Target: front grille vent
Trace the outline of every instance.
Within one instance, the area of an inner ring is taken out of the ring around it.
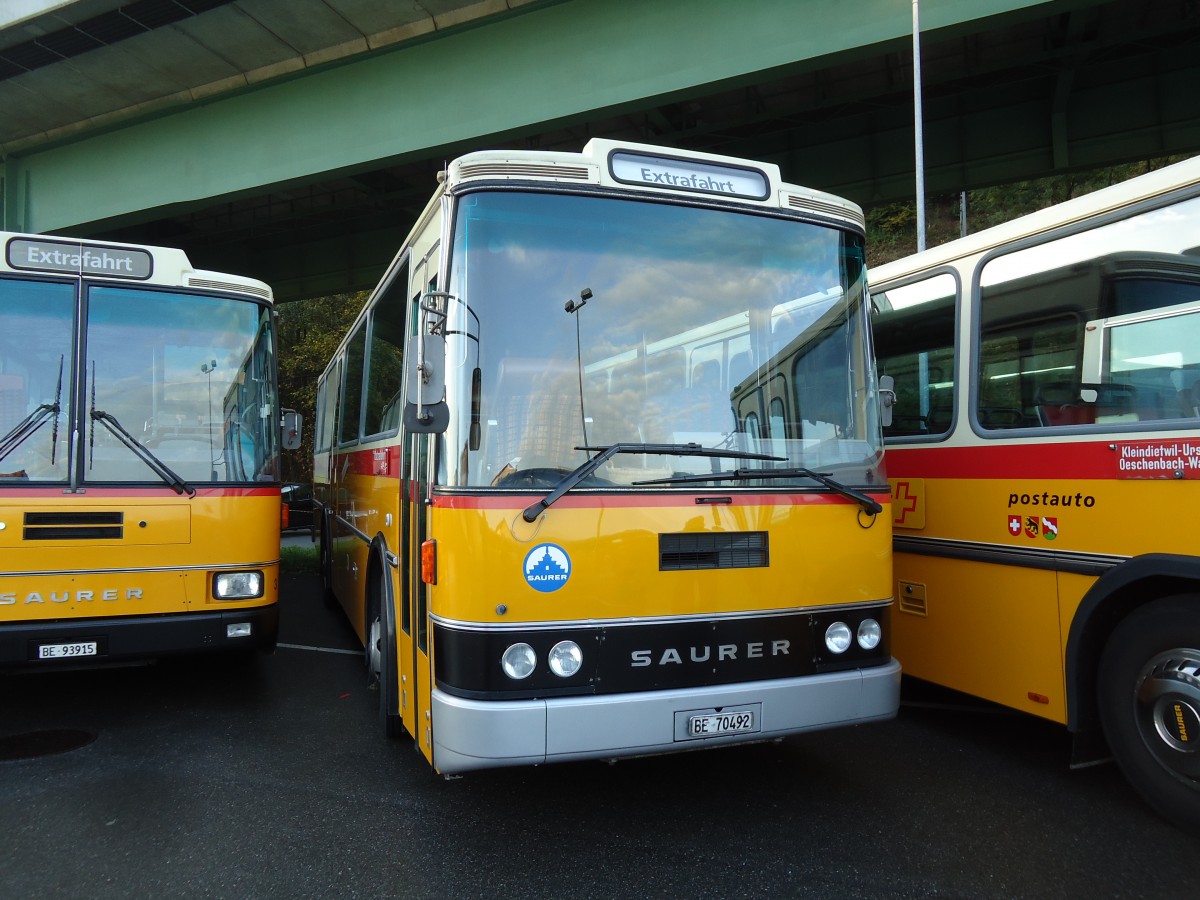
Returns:
[[[268,289],[258,285],[226,282],[210,279],[189,277],[188,282],[189,286],[194,287],[245,294],[251,294],[268,300],[272,300],[272,292]]]
[[[787,204],[790,208],[808,211],[845,220],[849,220],[865,229],[865,215],[853,209],[822,201],[809,197],[789,193],[785,195]]]
[[[45,541],[119,539],[123,538],[123,513],[119,511],[86,512],[26,512],[24,518],[24,541]]]
[[[590,167],[506,162],[490,162],[470,163],[460,165],[459,174],[462,179],[477,178],[537,178],[582,181],[592,181]]]
[[[683,533],[659,535],[660,571],[747,568],[769,566],[769,545],[767,532],[746,532],[742,533]]]

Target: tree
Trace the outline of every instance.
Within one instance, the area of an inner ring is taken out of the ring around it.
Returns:
[[[284,481],[311,482],[317,381],[365,303],[368,293],[360,292],[284,303],[278,306],[279,330],[279,379],[281,400],[284,407],[296,410],[303,416],[303,439],[301,449],[284,452],[283,465]]]
[[[1183,156],[1171,156],[1092,170],[1053,175],[1037,179],[966,191],[968,232],[972,233],[1126,180],[1187,158]],[[866,211],[868,266],[877,266],[916,252],[916,211],[913,203],[890,203],[871,208]],[[931,248],[960,237],[960,193],[930,196],[926,205],[926,245]]]

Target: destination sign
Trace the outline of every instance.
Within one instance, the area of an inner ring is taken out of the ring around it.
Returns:
[[[769,180],[764,172],[751,168],[725,164],[717,164],[686,158],[656,156],[628,151],[616,151],[610,155],[610,168],[613,178],[623,183],[759,200],[766,199],[770,194]]]
[[[28,238],[12,238],[7,244],[7,261],[12,268],[21,270],[144,280],[151,276],[153,269],[153,258],[149,252],[141,249],[106,245],[96,245],[79,242]]]

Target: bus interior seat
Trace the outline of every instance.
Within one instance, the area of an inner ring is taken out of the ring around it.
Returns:
[[[1097,391],[1095,405],[1095,419],[1096,423],[1118,423],[1128,421],[1138,421],[1141,417],[1139,413],[1141,406],[1136,389],[1129,385],[1115,384],[1103,384],[1088,387]]]
[[[916,415],[893,414],[892,424],[884,429],[885,435],[889,437],[923,435],[928,434],[930,430],[927,416]]]
[[[1139,393],[1132,385],[1118,384],[1102,384],[1082,385],[1070,382],[1052,382],[1039,387],[1036,398],[1038,417],[1043,426],[1060,426],[1098,424],[1108,424],[1162,417],[1143,407],[1139,397]],[[1082,390],[1095,391],[1096,399],[1088,403],[1082,399]]]
[[[1037,390],[1035,401],[1040,424],[1045,427],[1052,427],[1093,424],[1095,420],[1095,407],[1085,403],[1081,400],[1079,385],[1069,382],[1053,382],[1041,385]]]
[[[978,411],[979,421],[983,427],[991,429],[1004,429],[1024,427],[1027,423],[1025,414],[1021,409],[1013,407],[981,407]]]
[[[1189,365],[1182,368],[1174,370],[1171,374],[1172,385],[1177,393],[1181,415],[1186,418],[1200,417],[1200,366]]]
[[[1192,384],[1190,388],[1180,392],[1181,405],[1184,417],[1200,417],[1200,379],[1196,379]]]

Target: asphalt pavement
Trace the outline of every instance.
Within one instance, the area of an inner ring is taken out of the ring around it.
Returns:
[[[1111,765],[1071,772],[1067,734],[1051,723],[906,688],[906,705],[894,722],[793,737],[782,742],[605,764],[585,763],[483,772],[452,781],[436,777],[408,741],[384,738],[353,635],[340,614],[325,607],[316,577],[284,576],[280,649],[248,664],[219,659],[182,659],[134,668],[0,676],[0,748],[31,750],[21,758],[0,758],[0,898],[333,897],[561,898],[660,897],[974,898],[1187,896],[1200,858],[1200,841],[1163,821],[1141,803]]]

